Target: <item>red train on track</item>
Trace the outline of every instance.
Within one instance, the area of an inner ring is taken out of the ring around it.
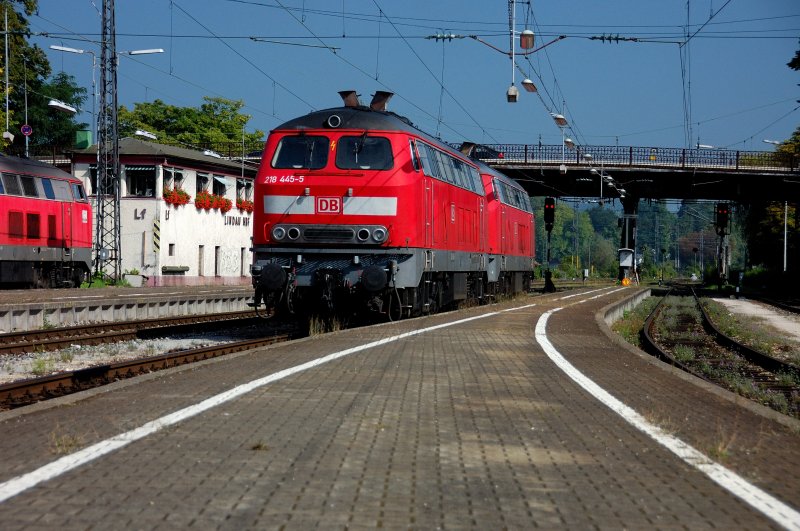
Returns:
[[[255,186],[255,201],[252,272],[256,309],[265,306],[269,312],[282,309],[305,315],[323,310],[346,313],[378,312],[394,319],[429,313],[467,299],[484,300],[528,290],[533,274],[534,250],[534,218],[528,196],[518,183],[414,127],[408,120],[384,109],[391,93],[377,92],[369,106],[360,105],[355,92],[340,92],[346,106],[314,112],[289,121],[273,130],[268,138]]]
[[[81,182],[69,174],[53,166],[32,160],[0,155],[0,284],[4,287],[78,287],[88,276],[91,268],[92,240],[92,210]]]

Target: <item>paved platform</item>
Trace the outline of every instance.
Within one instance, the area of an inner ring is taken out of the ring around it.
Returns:
[[[576,293],[529,297],[507,303],[368,328],[344,331],[148,375],[87,393],[0,414],[0,520],[4,528],[270,529],[591,528],[710,528],[741,529],[800,528],[800,424],[715,389],[646,356],[607,333],[604,317],[636,289],[607,288]]]
[[[68,326],[76,324],[158,318],[209,313],[217,313],[248,310],[247,303],[252,301],[253,292],[250,286],[174,286],[168,287],[67,289],[47,290],[0,290],[0,333]]]

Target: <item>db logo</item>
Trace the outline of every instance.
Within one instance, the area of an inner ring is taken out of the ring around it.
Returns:
[[[316,197],[316,213],[337,214],[341,213],[342,205],[342,199],[338,197]]]

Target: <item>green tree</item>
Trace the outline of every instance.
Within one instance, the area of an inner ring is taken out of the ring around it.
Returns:
[[[591,221],[595,233],[602,238],[618,242],[620,235],[618,224],[619,214],[610,208],[595,207],[587,211]]]
[[[618,244],[606,238],[596,238],[592,243],[591,250],[592,248],[591,262],[594,267],[595,275],[606,278],[616,278],[618,271],[618,256],[617,254]]]
[[[61,149],[70,148],[74,145],[77,131],[89,128],[87,123],[75,123],[75,116],[48,108],[47,103],[51,97],[76,108],[81,108],[86,99],[87,90],[77,86],[73,77],[63,72],[59,72],[50,80],[42,85],[41,93],[29,98],[28,123],[33,127],[33,133],[30,138],[31,148],[48,148]]]
[[[25,85],[27,84],[29,100],[29,116],[31,104],[37,105],[32,95],[42,92],[42,87],[52,71],[44,51],[36,45],[32,46],[28,43],[29,29],[28,17],[35,13],[38,8],[38,0],[3,0],[0,2],[1,18],[7,12],[8,20],[9,54],[7,62],[4,47],[0,47],[0,63],[4,67],[8,64],[9,87],[8,85],[9,117],[5,116],[5,106],[1,111],[3,123],[2,127],[5,131],[5,121],[8,120],[10,132],[15,136],[14,144],[16,152],[25,144],[24,138],[20,131],[25,115]]]
[[[204,103],[199,107],[180,107],[169,105],[158,99],[149,103],[136,103],[131,111],[122,105],[118,114],[120,136],[131,136],[137,130],[144,130],[156,134],[159,142],[171,142],[200,147],[210,147],[227,144],[241,144],[244,128],[251,117],[240,112],[244,105],[241,100],[237,101],[214,97],[204,97]],[[264,131],[257,130],[251,133],[244,133],[244,143],[249,146],[263,143]]]

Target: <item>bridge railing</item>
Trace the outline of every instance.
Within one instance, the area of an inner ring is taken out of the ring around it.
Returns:
[[[765,170],[795,172],[800,165],[800,156],[791,153],[760,151],[745,151],[721,149],[700,149],[622,146],[576,146],[572,148],[564,148],[560,145],[520,144],[493,144],[485,146],[500,154],[498,158],[484,159],[494,165],[517,164],[580,165],[598,167],[602,165],[611,166],[649,167],[730,169],[732,171],[761,171]]]

